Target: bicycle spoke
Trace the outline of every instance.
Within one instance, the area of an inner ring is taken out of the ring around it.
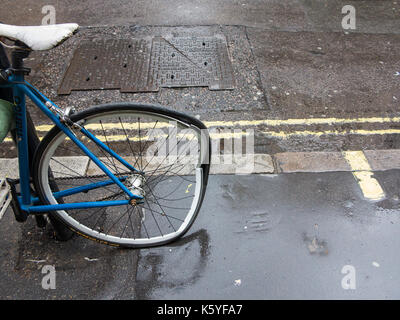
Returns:
[[[199,139],[200,130],[191,123],[186,124],[183,120],[175,121],[173,116],[164,115],[158,111],[148,112],[142,106],[132,110],[122,107],[120,112],[113,109],[109,112],[98,111],[88,115],[86,119],[80,120],[88,131],[104,143],[104,148],[85,136],[80,130],[74,130],[74,134],[120,181],[130,192],[139,198],[124,205],[83,209],[63,210],[55,211],[59,217],[81,233],[105,242],[120,243],[125,246],[145,246],[164,242],[168,239],[174,239],[187,230],[194,220],[199,207],[198,202],[202,200],[201,192],[205,192],[202,186],[204,177],[198,174],[201,147]],[[129,200],[127,195],[117,183],[108,183],[110,178],[89,158],[87,162],[66,161],[68,157],[89,157],[64,134],[57,134],[57,138],[49,142],[48,154],[42,156],[48,160],[41,162],[50,165],[45,169],[58,177],[54,179],[57,192],[67,192],[68,189],[85,190],[55,199],[53,193],[45,195],[55,203],[97,202]],[[121,161],[107,152],[108,148],[141,172],[133,172],[126,168]],[[86,168],[79,168],[78,163],[85,163]],[[84,188],[93,183],[93,188]]]

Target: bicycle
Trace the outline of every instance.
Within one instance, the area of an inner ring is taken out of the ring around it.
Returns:
[[[71,24],[31,27],[19,27],[0,24],[0,35],[11,41],[12,45],[1,43],[11,50],[12,63],[9,67],[0,71],[0,88],[8,88],[12,91],[15,122],[14,138],[17,146],[19,165],[19,180],[7,179],[12,198],[11,206],[18,221],[23,222],[32,214],[42,227],[49,219],[60,240],[67,240],[73,232],[89,239],[112,246],[137,248],[162,245],[177,239],[185,234],[195,221],[203,201],[207,185],[210,165],[210,139],[204,124],[197,118],[156,105],[136,103],[118,103],[98,105],[76,113],[73,108],[62,109],[24,79],[30,70],[24,66],[23,61],[33,50],[49,50],[72,36],[78,30],[78,25]],[[26,96],[55,124],[41,141],[38,140],[26,106]]]

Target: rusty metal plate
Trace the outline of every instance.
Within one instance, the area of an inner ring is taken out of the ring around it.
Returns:
[[[90,40],[82,42],[75,52],[58,91],[58,94],[70,94],[72,90],[114,89],[118,89],[132,91],[147,91],[147,88],[143,88],[143,79],[147,78],[148,67],[151,47],[151,38],[124,40],[126,39],[98,40]]]
[[[70,94],[71,90],[118,89],[122,92],[145,92],[158,91],[160,87],[182,87],[197,86],[208,87],[212,90],[234,89],[234,77],[225,37],[220,35],[209,37],[161,37],[134,39],[92,40],[82,42],[75,52],[58,91],[59,94]]]

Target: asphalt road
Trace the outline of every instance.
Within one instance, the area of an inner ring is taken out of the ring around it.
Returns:
[[[34,69],[29,80],[62,107],[73,105],[79,110],[101,103],[120,101],[136,101],[157,103],[198,116],[205,121],[225,121],[220,127],[233,128],[227,121],[278,119],[299,119],[298,125],[255,126],[257,152],[272,154],[287,151],[330,151],[372,149],[397,149],[400,144],[398,137],[400,126],[398,119],[400,67],[400,24],[398,19],[400,3],[393,1],[293,1],[173,1],[119,1],[96,1],[55,1],[56,22],[79,22],[82,27],[79,33],[59,47],[48,52],[32,54],[26,63]],[[188,88],[162,89],[155,93],[122,94],[117,90],[78,91],[66,96],[57,95],[58,88],[75,50],[83,39],[138,38],[145,36],[164,36],[169,34],[198,36],[220,34],[226,37],[236,83],[234,91],[211,91],[206,88]],[[0,21],[18,24],[41,24],[44,15],[41,10],[46,1],[19,1],[5,2],[9,10],[0,12]],[[341,26],[343,15],[340,10],[345,4],[352,4],[356,9],[356,30],[344,30]],[[37,109],[31,108],[35,123],[40,124],[49,123]],[[10,144],[1,153],[2,157],[16,156]],[[308,119],[332,119],[329,123],[308,124]],[[367,120],[359,122],[350,122],[361,117]]]
[[[400,5],[397,1],[385,0],[363,0],[359,1],[333,0],[327,1],[305,0],[232,0],[191,0],[187,1],[159,0],[118,0],[114,1],[102,0],[69,1],[61,0],[55,0],[50,3],[56,10],[56,19],[57,23],[75,22],[84,26],[151,25],[175,26],[180,25],[237,25],[267,29],[295,31],[307,30],[314,31],[343,31],[341,27],[342,14],[341,10],[344,5],[354,5],[359,11],[357,32],[380,33],[400,33],[400,26],[398,20]],[[3,0],[3,6],[8,9],[0,12],[0,21],[23,25],[32,25],[41,24],[42,20],[46,13],[42,13],[43,6],[49,5],[49,1],[41,0],[33,1],[23,0]]]

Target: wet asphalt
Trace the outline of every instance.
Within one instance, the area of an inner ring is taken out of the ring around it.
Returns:
[[[11,211],[7,213],[0,226],[1,267],[0,272],[0,298],[5,299],[396,299],[400,298],[399,246],[400,203],[399,198],[400,171],[375,172],[375,176],[386,191],[387,199],[377,203],[366,201],[351,173],[306,173],[241,176],[211,176],[205,201],[199,216],[191,230],[179,241],[162,247],[138,250],[124,250],[106,247],[77,236],[63,244],[52,239],[50,230],[39,230],[32,221],[22,225],[14,222]],[[43,290],[41,284],[44,276],[41,272],[44,265],[54,265],[56,272],[56,289]],[[350,265],[355,272],[354,289],[346,289],[341,286]]]

